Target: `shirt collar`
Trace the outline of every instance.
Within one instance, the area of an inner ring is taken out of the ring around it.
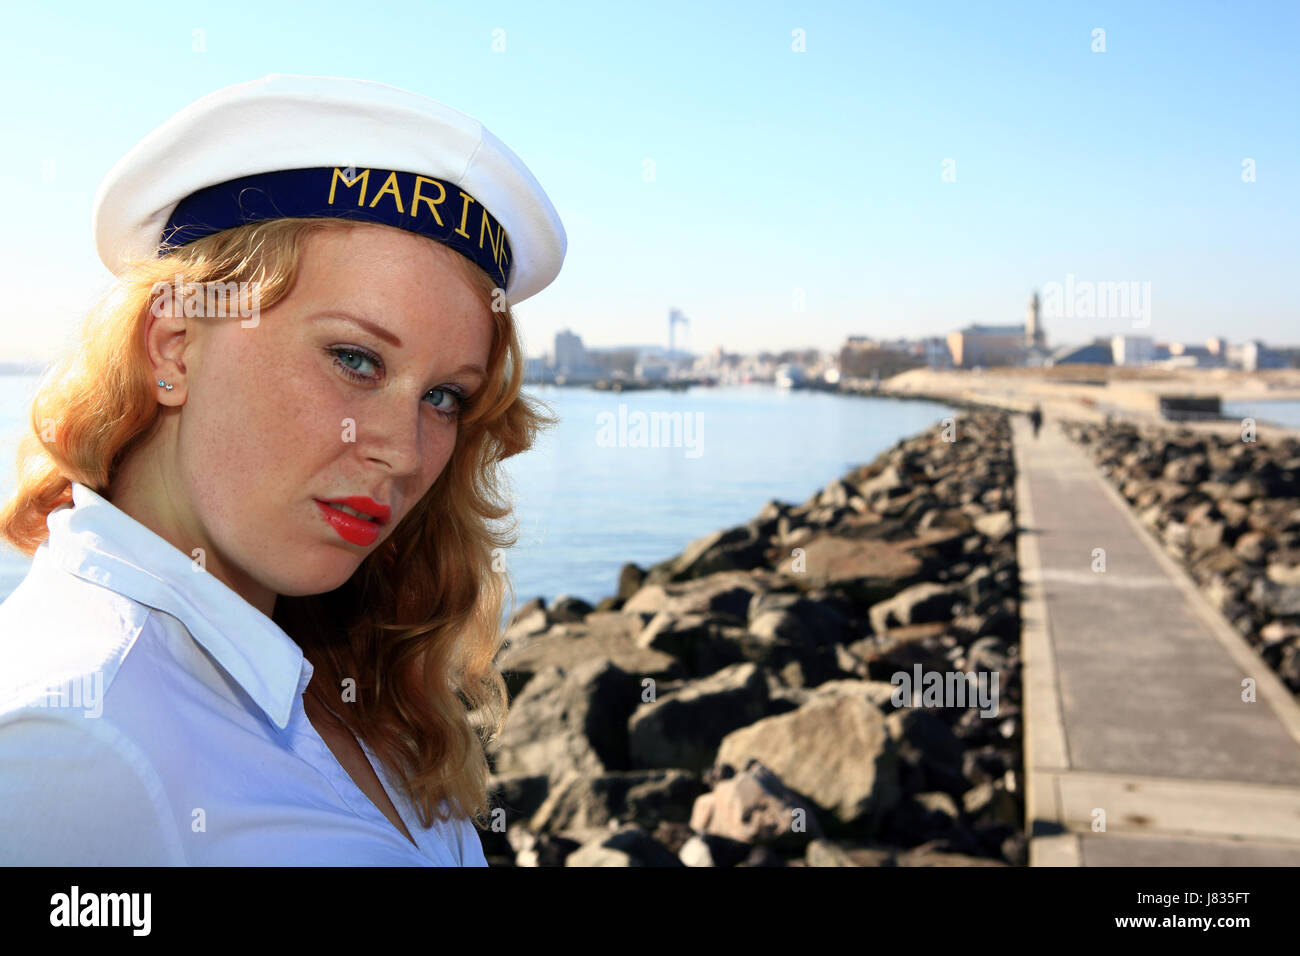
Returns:
[[[72,506],[64,504],[48,514],[49,552],[59,566],[70,573],[178,618],[197,642],[205,648],[281,730],[287,727],[295,702],[310,679],[312,667],[298,646],[278,625],[215,576],[197,567],[188,555],[75,479],[72,484]]]

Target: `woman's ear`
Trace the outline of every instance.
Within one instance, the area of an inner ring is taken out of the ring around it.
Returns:
[[[144,329],[145,349],[160,403],[178,406],[184,404],[186,391],[186,374],[185,351],[197,326],[188,324],[184,313],[182,276],[178,273],[174,283],[158,282],[153,285]]]

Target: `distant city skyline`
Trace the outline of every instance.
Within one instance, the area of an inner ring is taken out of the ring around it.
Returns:
[[[704,350],[676,347],[676,354],[699,357],[711,354],[717,347],[729,354],[758,355],[763,353],[782,354],[793,352],[814,351],[833,353],[843,347],[845,341],[867,338],[879,343],[910,341],[919,342],[928,339],[951,340],[953,336],[972,329],[1007,332],[1014,328],[1017,340],[1027,335],[1037,351],[1047,354],[1069,347],[1081,347],[1103,340],[1136,336],[1149,338],[1156,344],[1200,348],[1211,342],[1212,349],[1227,343],[1242,345],[1258,341],[1275,348],[1300,349],[1300,331],[1288,340],[1263,340],[1253,336],[1211,335],[1203,339],[1138,335],[1147,328],[1139,319],[1131,320],[1131,325],[1114,334],[1094,334],[1084,339],[1054,340],[1045,326],[1039,306],[1039,297],[1035,291],[1021,323],[965,323],[938,335],[870,335],[856,332],[829,349],[812,344],[734,349],[726,349],[722,344]],[[667,353],[670,347],[664,342],[620,342],[608,345],[592,345],[581,330],[566,326],[555,333],[557,342],[568,336],[576,337],[580,348],[588,352],[602,352],[622,350]],[[563,351],[563,347],[552,347],[528,352],[527,358],[545,358],[555,360]]]
[[[516,310],[526,354],[541,355],[563,327],[576,330],[589,348],[667,341],[670,307],[690,318],[676,330],[678,347],[697,353],[835,349],[850,335],[922,338],[974,325],[1021,322],[1027,296],[1059,286],[1060,314],[1042,319],[1049,346],[1131,333],[1135,317],[1089,306],[1074,290],[1129,285],[1142,292],[1141,334],[1173,342],[1201,342],[1218,335],[1288,346],[1300,337],[1300,299],[1287,276],[1300,258],[1300,109],[1297,105],[1300,8],[1293,4],[1145,3],[1138,5],[1007,3],[991,11],[966,4],[748,3],[705,8],[679,1],[610,11],[593,3],[430,7],[408,1],[366,13],[364,34],[340,29],[357,11],[334,0],[313,5],[312,14],[235,0],[223,8],[133,3],[14,7],[0,41],[0,77],[24,94],[5,101],[10,154],[0,171],[7,219],[0,241],[5,298],[0,314],[0,361],[46,361],[67,346],[110,276],[93,249],[88,219],[95,190],[114,162],[158,123],[206,92],[276,71],[359,76],[423,93],[473,115],[520,154],[554,201],[569,235],[567,260],[557,282]]]
[[[1018,324],[971,324],[942,336],[879,338],[859,334],[847,337],[836,352],[813,348],[750,352],[727,352],[717,347],[704,354],[666,349],[660,345],[585,346],[581,335],[568,328],[557,332],[552,350],[525,357],[524,382],[592,386],[602,390],[770,382],[782,387],[838,388],[841,382],[878,381],[912,369],[953,370],[1084,365],[1097,366],[1157,367],[1168,370],[1235,369],[1250,372],[1300,368],[1300,347],[1275,346],[1258,340],[1235,341],[1215,336],[1202,342],[1160,341],[1137,332],[1095,337],[1087,343],[1047,344],[1042,326],[1042,301],[1036,292],[1027,302],[1023,321]],[[1118,303],[1118,290],[1110,290]]]

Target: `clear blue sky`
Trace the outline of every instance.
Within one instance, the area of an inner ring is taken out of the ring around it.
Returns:
[[[570,235],[567,261],[556,283],[518,309],[529,354],[549,349],[554,332],[569,325],[591,345],[666,341],[669,306],[685,310],[693,349],[832,348],[853,332],[883,337],[941,334],[968,322],[1019,323],[1030,292],[1053,281],[1150,282],[1152,336],[1194,342],[1213,334],[1300,343],[1300,297],[1294,277],[1300,253],[1300,3],[687,3],[93,3],[10,6],[0,44],[6,148],[0,358],[45,358],[74,331],[79,314],[108,278],[90,241],[90,203],[99,181],[121,154],[180,107],[214,89],[274,72],[333,74],[378,80],[434,97],[478,118],[522,156],[554,201]],[[1046,322],[1053,345],[1124,331],[1128,320],[1074,318]],[[1256,182],[1241,182],[1245,157],[1256,161]],[[942,181],[944,159],[955,160],[956,182]],[[1105,53],[1091,51],[1097,27],[1105,29]],[[806,35],[806,53],[791,50],[796,29]],[[191,51],[195,29],[204,30],[204,52]],[[655,163],[655,181],[641,178],[645,159]],[[492,50],[496,29],[504,30],[505,52]]]

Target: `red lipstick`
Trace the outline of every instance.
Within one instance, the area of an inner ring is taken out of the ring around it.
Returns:
[[[342,504],[354,509],[375,520],[377,524],[382,525],[386,524],[391,514],[391,508],[381,504],[368,497],[362,496],[353,496],[336,499],[327,499],[326,504]]]
[[[371,516],[374,520],[357,517],[335,507],[330,503],[318,499],[314,499],[323,516],[340,536],[350,543],[366,548],[376,542],[380,528],[389,518],[391,511],[389,507],[381,505],[367,497],[350,497],[338,499],[334,499],[332,503],[345,505],[363,514]]]

